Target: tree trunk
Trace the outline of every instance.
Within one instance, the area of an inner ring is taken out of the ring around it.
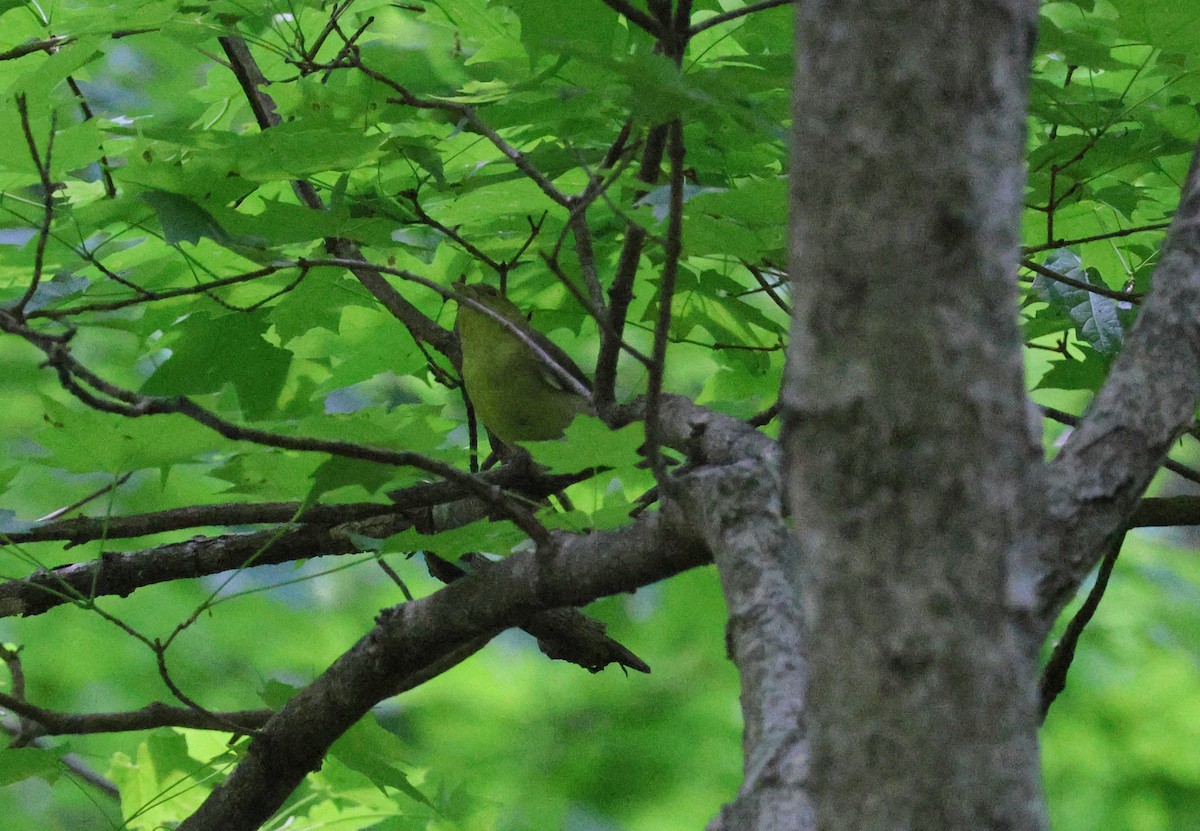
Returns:
[[[1035,592],[1028,535],[1040,490],[1041,455],[1026,406],[1015,289],[1027,80],[1037,4],[1031,0],[916,4],[894,0],[799,4],[792,190],[793,337],[785,389],[785,481],[801,562],[801,600],[808,642],[809,792],[819,829],[963,829],[1037,829],[1045,826],[1036,737],[1034,639],[1029,632]]]

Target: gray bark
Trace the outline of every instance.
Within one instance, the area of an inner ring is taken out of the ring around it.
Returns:
[[[802,3],[799,7],[792,197],[793,336],[784,396],[786,484],[802,562],[801,597],[808,637],[807,715],[811,758],[809,789],[818,829],[1038,829],[1045,825],[1038,759],[1030,620],[1035,599],[1030,525],[1038,510],[1040,450],[1031,432],[1024,390],[1015,293],[1027,75],[1037,4],[1031,0],[918,4],[894,0]]]

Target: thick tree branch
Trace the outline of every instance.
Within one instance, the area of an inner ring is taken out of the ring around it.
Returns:
[[[696,521],[696,510],[736,517],[737,506],[719,509],[708,500],[727,497],[719,467],[770,453],[775,443],[740,422],[705,411],[680,397],[663,397],[664,439],[673,446],[688,446],[699,469],[675,481],[682,502],[666,501],[661,513],[645,515],[621,530],[580,536],[556,535],[556,549],[550,553],[523,552],[456,582],[433,595],[389,610],[378,617],[376,628],[296,696],[256,735],[241,765],[181,827],[184,831],[253,829],[272,814],[308,772],[316,768],[331,743],[400,682],[453,654],[549,608],[582,605],[600,596],[631,590],[709,561],[710,528],[725,533],[726,523],[714,520],[710,527]],[[755,491],[756,505],[745,514],[770,511],[770,503],[758,504],[763,492]],[[722,546],[734,545],[736,538],[729,534]]]
[[[1044,522],[1038,540],[1041,571],[1038,589],[1037,618],[1042,631],[1046,631],[1104,551],[1104,540],[1127,525],[1141,495],[1177,437],[1192,424],[1200,390],[1200,155],[1195,154],[1153,280],[1153,288],[1107,379],[1079,426],[1075,429],[1050,467]]]
[[[800,603],[805,625],[805,714],[811,756],[803,760],[810,808],[779,817],[765,810],[738,824],[737,830],[938,828],[942,831],[1045,828],[1036,736],[1034,665],[1022,625],[1032,603],[1033,569],[1019,555],[1028,551],[1038,508],[1042,450],[1029,428],[1015,290],[1029,64],[1038,6],[1034,0],[965,0],[932,14],[911,4],[867,0],[855,3],[798,3],[790,190],[789,275],[793,325],[783,394],[782,431],[790,518],[799,547]]]
[[[363,536],[381,539],[414,527],[430,533],[467,524],[487,515],[487,507],[479,499],[465,498],[461,490],[447,481],[414,486],[391,494],[398,504],[368,520],[347,515],[335,524],[330,522],[340,506],[319,506],[309,509],[314,522],[286,529],[274,528],[256,532],[194,539],[131,552],[107,552],[98,559],[37,572],[25,578],[0,583],[0,617],[37,615],[60,605],[103,596],[126,596],[138,589],[163,582],[200,577],[256,565],[268,565],[321,556],[352,554],[362,550],[352,539]],[[490,486],[510,490],[527,499],[542,499],[580,480],[582,476],[527,477],[527,472],[505,467],[480,475]],[[153,532],[165,531],[194,508],[128,518],[127,532],[154,527]],[[56,524],[64,535],[68,533],[95,534],[101,520],[84,520],[82,528],[72,525],[75,520]],[[288,506],[247,506],[260,510],[285,512]],[[377,506],[358,506],[363,513],[372,514]],[[109,520],[122,528],[122,517]],[[251,521],[252,512],[241,518]],[[440,506],[435,516],[432,507]]]
[[[375,628],[310,685],[291,698],[250,743],[244,760],[193,815],[180,824],[181,831],[250,831],[268,819],[309,772],[318,768],[330,745],[380,700],[390,695],[400,681],[464,644],[494,635],[540,611],[561,606],[582,605],[601,596],[631,590],[708,561],[708,551],[691,536],[690,528],[677,526],[658,515],[650,515],[620,531],[579,537],[557,537],[557,548],[550,557],[529,552],[514,555],[493,567],[451,584],[434,595],[380,613]]]

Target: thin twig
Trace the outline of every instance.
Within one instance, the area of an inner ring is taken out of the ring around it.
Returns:
[[[647,33],[657,38],[663,34],[663,27],[652,17],[634,6],[627,0],[601,0],[609,7],[626,18]]]
[[[760,0],[762,1],[745,7],[716,15],[692,26],[688,31],[689,36],[693,37],[697,34],[708,29],[753,13],[768,9],[791,4],[794,0]]]
[[[99,159],[99,166],[106,196],[110,199],[115,199],[117,195],[116,186],[111,174],[110,164],[106,154],[102,152]],[[68,75],[66,79],[69,87],[76,96],[85,121],[93,119],[94,115],[88,102],[77,82],[72,75]]]
[[[1143,298],[1141,294],[1110,289],[1102,285],[1085,282],[1071,277],[1037,263],[1030,258],[1021,258],[1020,265],[1048,279],[1083,290],[1119,301],[1137,304],[1141,302]]]
[[[1043,723],[1051,705],[1065,687],[1067,673],[1073,660],[1080,637],[1093,616],[1103,596],[1127,532],[1123,530],[1111,538],[1097,573],[1096,581],[1084,602],[1067,627],[1044,668],[1039,686],[1041,719]]]
[[[41,225],[39,229],[32,274],[28,287],[14,308],[14,313],[19,317],[23,315],[25,308],[36,292],[43,275],[45,252],[50,235],[50,229],[54,215],[54,196],[55,186],[50,175],[53,146],[56,133],[57,117],[52,111],[49,135],[43,160],[33,137],[26,97],[23,93],[16,96],[16,104],[19,112],[22,131],[31,157],[37,171],[42,192],[43,208]]]
[[[780,309],[790,316],[791,310],[790,304],[781,297],[776,291],[778,284],[772,285],[763,272],[757,266],[743,261],[743,266],[750,272],[764,292]]]
[[[672,305],[679,264],[682,252],[682,226],[685,153],[682,122],[677,119],[670,123],[668,142],[668,153],[671,164],[667,242],[658,298],[659,305],[654,334],[654,345],[647,383],[646,426],[646,441],[645,452],[657,481],[661,484],[667,476],[666,465],[660,451],[659,421],[658,414],[670,329]]]
[[[352,66],[364,74],[396,92],[399,97],[386,99],[391,103],[413,107],[419,109],[438,110],[451,113],[466,121],[477,132],[484,137],[507,158],[548,197],[559,206],[570,207],[570,197],[551,182],[549,178],[536,167],[525,154],[511,145],[493,128],[482,119],[474,108],[457,102],[422,98],[414,94],[406,87],[363,63],[357,49],[353,49],[349,57],[347,66]]]
[[[130,479],[134,472],[130,471],[124,474],[112,482],[102,487],[96,491],[67,506],[54,510],[35,521],[39,523],[49,522],[65,514],[80,508],[103,495],[115,490]]]
[[[1089,236],[1070,239],[1062,239],[1034,246],[1022,247],[1021,254],[1025,256],[1049,250],[1053,250],[1100,241],[1124,237],[1140,233],[1162,230],[1169,227],[1169,222],[1156,223]]]
[[[230,732],[236,735],[257,735],[257,729],[246,726],[207,709],[185,694],[175,683],[171,677],[166,664],[166,647],[156,640],[154,646],[155,655],[160,677],[171,693],[188,708],[217,724],[221,724]]]

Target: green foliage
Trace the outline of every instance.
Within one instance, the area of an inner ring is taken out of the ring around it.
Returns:
[[[589,270],[608,289],[633,222],[646,230],[626,339],[646,351],[660,302],[669,188],[636,179],[648,128],[679,116],[686,127],[683,251],[674,298],[667,388],[739,417],[756,415],[777,400],[787,323],[785,142],[792,65],[789,8],[765,10],[696,34],[677,65],[600,0],[447,0],[418,4],[359,0],[328,26],[335,5],[319,2],[0,3],[0,309],[20,303],[40,262],[40,282],[23,307],[38,333],[69,338],[72,355],[103,381],[164,403],[186,395],[226,422],[293,440],[339,441],[383,451],[411,451],[468,471],[474,454],[451,359],[418,342],[351,272],[327,261],[329,237],[357,246],[401,297],[427,318],[449,328],[453,308],[423,283],[505,282],[508,297],[584,367],[593,368],[600,334],[555,270],[584,290]],[[288,806],[299,827],[468,829],[569,828],[698,828],[733,794],[739,777],[736,678],[721,649],[724,613],[714,575],[704,571],[593,608],[615,634],[654,665],[649,680],[548,663],[523,636],[507,635],[476,658],[392,703],[348,734]],[[178,635],[166,654],[172,680],[211,709],[249,707],[248,690],[313,679],[403,594],[374,565],[382,557],[417,595],[436,590],[412,552],[508,554],[526,538],[512,523],[482,521],[446,532],[355,535],[360,554],[263,567],[66,605],[40,617],[0,619],[0,636],[23,645],[31,702],[68,711],[133,709],[168,696],[151,651],[114,620],[153,640]],[[1200,123],[1197,27],[1185,0],[1081,0],[1044,3],[1031,91],[1024,242],[1031,261],[1090,285],[1145,293]],[[30,342],[0,332],[0,535],[26,530],[34,519],[93,495],[84,512],[102,519],[188,506],[283,502],[322,506],[374,499],[431,477],[412,468],[224,436],[183,415],[102,413],[70,395]],[[1200,576],[1177,558],[1149,554],[1117,575],[1130,588],[1104,605],[1146,618],[1105,627],[1103,648],[1086,656],[1047,732],[1048,783],[1058,828],[1156,829],[1196,827],[1197,762],[1184,729],[1129,738],[1152,697],[1185,726],[1195,650],[1176,593],[1194,592]],[[122,787],[120,807],[83,794],[61,763],[66,744],[0,751],[0,811],[10,829],[103,828],[120,813],[130,828],[156,828],[187,816],[242,750],[209,733],[166,731],[77,738],[71,745]],[[1038,402],[1076,406],[1100,386],[1137,308],[1023,271],[1021,312]],[[606,470],[536,510],[549,528],[619,527],[652,481],[638,463],[639,427],[615,431],[581,417],[561,442],[529,443],[535,459],[556,471]],[[4,577],[245,527],[203,524],[135,539],[0,546]],[[282,123],[262,130],[216,38],[239,33],[250,46]],[[588,207],[590,263],[573,256],[572,208],[546,193],[581,194],[595,174],[605,189]],[[622,401],[645,391],[645,368],[625,359],[616,389]],[[740,2],[696,2],[694,23],[739,7]],[[1132,661],[1154,696],[1128,692]],[[27,130],[53,186],[47,195],[26,139]],[[322,204],[303,203],[292,189],[303,178]],[[47,198],[53,212],[39,246]]]
[[[1068,688],[1054,706],[1044,732],[1046,780],[1055,828],[1082,829],[1100,826],[1137,831],[1163,831],[1196,827],[1195,795],[1200,785],[1200,759],[1193,750],[1197,741],[1194,694],[1199,678],[1200,642],[1194,622],[1195,605],[1200,596],[1200,574],[1192,550],[1179,550],[1145,533],[1127,543],[1099,612],[1084,636],[1084,645],[1072,668]]]

